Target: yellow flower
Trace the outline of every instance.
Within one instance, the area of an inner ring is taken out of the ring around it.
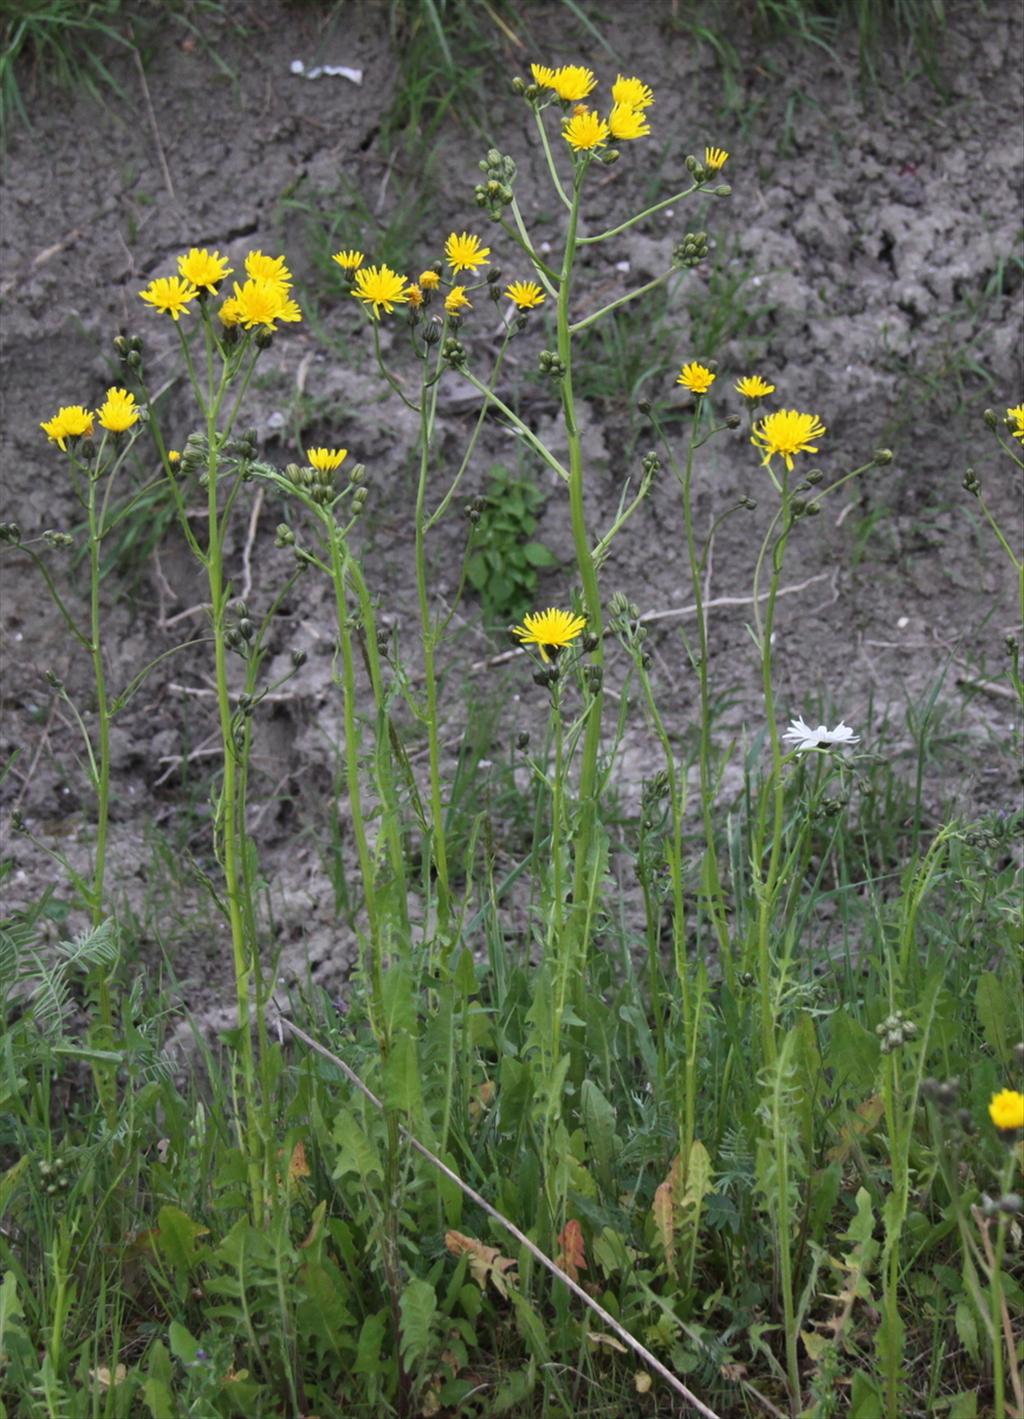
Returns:
[[[547,84],[564,100],[571,102],[578,102],[587,96],[596,85],[596,78],[591,70],[582,66],[567,65],[555,70]]]
[[[695,362],[689,362],[683,366],[675,383],[684,386],[692,392],[699,395],[705,394],[717,377],[715,373],[702,364]]]
[[[189,302],[196,298],[198,291],[194,285],[177,277],[155,278],[144,291],[139,292],[140,297],[151,304],[157,311],[166,312],[176,321],[187,311]]]
[[[586,619],[568,611],[551,608],[543,612],[527,613],[524,617],[524,625],[512,628],[523,644],[536,644],[545,663],[579,636],[586,626]]]
[[[729,156],[729,154],[726,150],[715,147],[705,147],[704,166],[712,172],[717,172],[723,167]]]
[[[440,277],[438,273],[432,270],[425,270],[420,275],[418,279],[418,283],[422,290],[432,290],[437,288],[440,283]]]
[[[173,449],[167,450],[167,460],[172,466],[180,463],[181,459],[181,454],[179,450]]]
[[[754,428],[751,442],[765,450],[761,466],[770,467],[770,459],[777,455],[782,457],[788,470],[792,471],[794,455],[803,452],[817,453],[817,447],[811,444],[810,440],[819,438],[827,432],[817,416],[792,410],[780,410],[764,417]]]
[[[989,1115],[994,1126],[1001,1131],[1009,1131],[1024,1130],[1024,1094],[1013,1090],[1004,1089],[991,1097],[989,1108]]]
[[[252,279],[257,279],[275,283],[286,289],[290,288],[293,280],[292,275],[286,264],[284,256],[272,257],[265,255],[260,249],[248,253],[244,263],[247,276]]]
[[[758,375],[744,376],[736,383],[735,388],[742,396],[752,400],[760,399],[775,391],[775,386],[767,382]]]
[[[179,274],[185,281],[198,288],[204,288],[212,294],[216,292],[217,285],[233,271],[215,249],[211,254],[207,249],[199,249],[192,247],[186,255],[179,256],[177,260]]]
[[[423,293],[421,287],[415,283],[411,283],[407,288],[406,292],[408,303],[413,307],[417,309],[423,305]]]
[[[635,77],[626,78],[619,74],[611,90],[613,104],[618,105],[624,105],[637,110],[643,110],[650,106],[655,100],[651,88]]]
[[[512,300],[519,310],[531,309],[542,303],[546,298],[539,284],[532,282],[517,281],[509,284],[505,291],[505,295]]]
[[[301,312],[295,301],[287,296],[287,286],[277,279],[251,278],[240,287],[238,283],[233,283],[233,297],[235,304],[226,320],[224,307],[219,314],[226,324],[241,324],[247,330],[258,325],[272,331],[276,330],[276,321],[296,322],[302,319]]]
[[[489,264],[490,249],[482,247],[478,236],[464,233],[460,236],[453,232],[448,238],[445,245],[445,253],[449,264],[456,274],[465,269],[474,274],[479,266]]]
[[[241,310],[239,301],[233,297],[229,297],[224,301],[219,310],[219,316],[223,324],[229,327],[236,326],[241,318]]]
[[[613,106],[608,121],[612,137],[619,140],[631,140],[650,135],[650,127],[643,112],[628,105],[618,103]]]
[[[472,305],[466,296],[464,286],[457,285],[452,287],[445,299],[444,304],[445,311],[451,315],[459,315],[464,309],[472,309]]]
[[[361,251],[344,249],[332,255],[332,260],[338,264],[343,270],[354,271],[364,263],[364,255]]]
[[[540,86],[545,87],[553,87],[556,71],[555,69],[547,66],[531,63],[530,68],[535,83]]]
[[[608,125],[595,110],[575,114],[564,123],[563,136],[575,151],[592,150],[604,144],[607,140],[610,131]]]
[[[323,447],[317,447],[306,450],[307,459],[311,467],[321,472],[332,472],[340,466],[347,456],[348,449],[330,449]]]
[[[1023,404],[1006,409],[1007,417],[1014,422],[1016,426],[1011,432],[1011,436],[1024,442],[1024,404]]]
[[[113,433],[123,433],[139,420],[139,412],[136,406],[134,395],[122,388],[110,387],[107,391],[106,401],[97,411],[97,418],[103,428]]]
[[[390,315],[395,305],[407,302],[406,278],[385,265],[364,267],[356,272],[353,296],[372,308],[372,318],[379,318],[381,308]]]
[[[61,406],[57,414],[40,425],[51,441],[56,442],[62,451],[66,451],[66,439],[76,437],[91,436],[93,432],[93,415],[81,405]]]

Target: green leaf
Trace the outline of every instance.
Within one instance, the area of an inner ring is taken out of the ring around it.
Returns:
[[[1014,992],[1007,989],[993,972],[982,972],[978,978],[975,1000],[975,1006],[985,1039],[1003,1065],[1009,1064],[1011,1047],[1010,1040],[1013,1017]]]
[[[533,567],[547,567],[557,564],[557,559],[546,546],[538,542],[529,542],[522,548],[523,556]]]
[[[176,1321],[171,1321],[169,1328],[168,1335],[171,1352],[176,1358],[186,1364],[191,1365],[195,1363],[197,1353],[200,1348],[199,1343],[185,1327]]]
[[[415,1040],[405,1033],[393,1039],[383,1072],[383,1094],[386,1105],[404,1112],[416,1120],[422,1112],[422,1100],[420,1066]]]
[[[410,1368],[429,1355],[432,1348],[432,1325],[437,1312],[436,1295],[433,1286],[423,1279],[414,1277],[406,1285],[399,1300],[400,1320],[400,1345],[403,1363]]]
[[[350,1110],[342,1106],[335,1117],[333,1135],[340,1148],[332,1176],[337,1179],[348,1173],[356,1173],[369,1186],[373,1178],[383,1178],[383,1169],[375,1142],[368,1137],[361,1124]]]
[[[466,564],[466,575],[471,586],[478,592],[482,592],[487,582],[489,575],[485,559],[482,553],[478,551],[470,556]]]
[[[852,1381],[849,1419],[878,1419],[885,1411],[882,1393],[876,1383],[864,1371],[855,1371]]]
[[[154,1246],[167,1263],[176,1271],[186,1274],[192,1270],[205,1250],[198,1239],[209,1234],[209,1229],[191,1219],[180,1209],[172,1205],[165,1205],[160,1209],[157,1219],[157,1228],[153,1238]]]
[[[142,1392],[144,1401],[150,1412],[151,1419],[172,1419],[180,1413],[172,1391],[172,1368],[170,1356],[162,1342],[156,1341],[148,1351],[147,1377],[144,1383]]]
[[[852,1085],[857,1093],[870,1092],[876,1079],[880,1054],[880,1040],[843,1009],[833,1014],[830,1021],[831,1033],[828,1050],[828,1064],[842,1084]]]
[[[970,1303],[965,1297],[961,1296],[957,1301],[955,1309],[955,1328],[959,1339],[970,1356],[975,1365],[980,1364],[979,1355],[978,1329],[974,1311]]]
[[[612,1199],[615,1194],[614,1160],[617,1150],[615,1133],[616,1113],[597,1085],[591,1079],[584,1079],[581,1089],[581,1107],[584,1126],[597,1178],[607,1198]]]
[[[366,1317],[360,1332],[353,1369],[353,1373],[370,1375],[377,1374],[381,1369],[380,1351],[387,1327],[388,1311],[385,1309]]]
[[[977,1410],[978,1396],[977,1391],[963,1391],[950,1397],[949,1404],[948,1419],[977,1419],[978,1409]]]

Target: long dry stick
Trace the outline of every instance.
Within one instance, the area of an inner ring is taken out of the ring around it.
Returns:
[[[681,1381],[582,1288],[544,1253],[514,1224],[500,1213],[406,1129],[400,1131],[410,1147],[450,1180],[468,1197],[526,1248],[535,1259],[567,1287],[613,1331],[704,1419],[721,1419],[718,1415],[693,1394]],[[383,1103],[345,1062],[284,1016],[278,1016],[279,1030],[286,1029],[309,1048],[337,1067],[377,1110],[383,1111]]]

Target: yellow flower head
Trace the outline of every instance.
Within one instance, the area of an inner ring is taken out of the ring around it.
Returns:
[[[40,425],[51,441],[56,442],[62,451],[66,451],[66,440],[70,438],[91,436],[93,432],[93,415],[81,405],[61,406],[56,415]]]
[[[602,119],[596,111],[586,111],[574,114],[563,126],[563,137],[575,151],[593,150],[606,142],[610,132],[608,124]]]
[[[516,281],[509,284],[504,293],[516,306],[520,310],[527,310],[540,305],[546,298],[540,285],[533,282]]]
[[[751,442],[765,451],[761,466],[770,467],[770,459],[777,455],[782,457],[788,470],[792,471],[794,456],[799,453],[808,452],[816,453],[819,449],[809,441],[819,438],[827,432],[817,416],[792,410],[780,410],[766,416],[754,426]]]
[[[767,382],[759,375],[743,376],[735,385],[737,392],[748,399],[755,400],[762,398],[775,391],[775,386]]]
[[[139,420],[139,411],[136,405],[134,395],[123,388],[112,387],[107,390],[106,402],[97,410],[97,417],[101,427],[113,433],[123,433]]]
[[[192,247],[187,254],[179,256],[177,260],[179,274],[187,282],[200,289],[205,289],[215,295],[218,284],[232,273],[232,269],[216,250],[211,253],[206,249],[199,249]]]
[[[458,235],[453,232],[448,238],[445,245],[446,259],[456,274],[463,270],[467,270],[474,274],[479,266],[489,264],[490,249],[482,247],[479,236],[464,233]]]
[[[588,96],[596,85],[596,78],[591,70],[582,66],[567,65],[559,68],[552,75],[548,84],[562,99],[571,102],[577,102]]]
[[[246,329],[251,329],[257,325],[271,331],[276,330],[276,321],[294,322],[302,320],[301,312],[295,301],[290,299],[287,294],[288,287],[277,279],[251,278],[240,287],[237,282],[233,283],[233,299],[235,303],[231,308],[229,317],[225,318],[224,308],[220,313],[225,324],[240,324]]]
[[[189,303],[198,296],[198,290],[193,284],[178,277],[153,279],[147,288],[139,293],[141,298],[152,305],[155,310],[168,313],[176,322],[182,314],[187,312]]]
[[[643,112],[628,105],[617,103],[612,108],[608,122],[612,137],[618,140],[631,140],[650,135],[650,127]]]
[[[1009,1131],[1024,1130],[1024,1095],[1014,1090],[1005,1089],[992,1096],[989,1106],[989,1115],[994,1126],[1001,1131]]]
[[[229,297],[222,304],[218,313],[223,324],[229,328],[239,324],[241,317],[241,308],[238,300],[233,297]]]
[[[556,71],[555,69],[547,66],[531,63],[530,68],[534,81],[538,86],[547,87],[553,87]]]
[[[465,293],[465,288],[459,284],[453,287],[445,298],[444,305],[445,311],[451,315],[460,315],[463,310],[472,309],[472,305]]]
[[[167,461],[173,466],[179,464],[181,460],[181,454],[179,450],[173,449],[167,450]]]
[[[407,302],[406,278],[383,264],[359,269],[356,273],[352,295],[371,308],[373,318],[379,318],[381,308],[390,315],[395,305]]]
[[[624,105],[636,110],[644,110],[654,102],[654,96],[651,88],[636,77],[623,77],[620,73],[612,87],[612,100],[615,105]]]
[[[536,644],[545,663],[579,636],[585,628],[587,619],[568,611],[551,608],[542,612],[528,613],[524,616],[524,625],[512,628],[524,645]]]
[[[433,270],[425,270],[420,275],[418,279],[418,284],[422,290],[429,291],[437,288],[440,283],[440,277],[438,273]]]
[[[705,147],[704,166],[712,172],[717,172],[723,167],[730,154],[725,150],[717,147]]]
[[[307,459],[311,467],[321,472],[332,472],[340,466],[347,456],[348,449],[330,449],[323,447],[317,447],[306,450]]]
[[[286,264],[284,256],[272,257],[265,255],[260,249],[248,253],[244,263],[246,273],[249,278],[275,283],[286,289],[291,287],[293,280],[292,275]]]
[[[695,394],[701,395],[705,394],[717,377],[715,373],[702,364],[695,362],[689,362],[683,366],[677,379],[676,383],[685,387]]]
[[[332,260],[338,264],[342,269],[350,272],[359,268],[364,262],[364,254],[357,250],[343,250],[333,254]]]
[[[1024,442],[1024,404],[1021,404],[1007,409],[1007,418],[1012,421],[1017,426],[1011,431],[1012,437]]]
[[[423,304],[423,293],[421,287],[416,283],[411,283],[407,288],[406,292],[408,303],[413,307],[419,309]]]

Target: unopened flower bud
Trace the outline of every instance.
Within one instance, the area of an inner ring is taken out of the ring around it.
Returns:
[[[651,401],[647,399],[641,399],[637,401],[637,411],[643,415],[649,414],[652,408]]]
[[[524,96],[526,89],[526,84],[522,77],[516,76],[511,81],[511,91],[518,96]],[[486,171],[486,163],[481,165]]]
[[[995,431],[998,427],[999,422],[998,417],[994,410],[986,408],[983,413],[983,420],[990,430]]]
[[[597,665],[588,665],[585,669],[585,682],[590,692],[595,695],[601,692],[603,682],[603,670],[601,666]]]
[[[695,175],[702,167],[694,155],[689,155],[685,158],[684,165],[691,175]]]
[[[714,192],[716,196],[724,198],[730,196],[732,192],[731,186],[727,184],[723,184],[715,188]]]
[[[1011,1215],[1019,1215],[1024,1208],[1024,1201],[1019,1194],[1013,1193],[1008,1193],[1000,1197],[997,1204],[999,1211]]]
[[[530,741],[530,735],[529,731],[520,731],[517,735],[516,742],[516,746],[520,751],[524,751],[528,748]]]
[[[819,485],[823,480],[824,475],[821,470],[815,469],[809,472],[806,476],[806,482],[808,486],[813,487]]]
[[[307,653],[304,649],[298,648],[291,651],[291,661],[293,666],[296,670],[300,668],[306,663],[307,657]]]
[[[0,542],[4,542],[12,544],[18,544],[21,540],[21,530],[19,525],[14,522],[4,522],[0,524]]]
[[[752,511],[756,509],[757,505],[756,501],[752,499],[747,495],[743,495],[739,500],[739,506],[748,511]]]
[[[742,421],[739,415],[732,413],[727,416],[725,420],[725,424],[727,428],[734,430],[740,427]]]
[[[49,669],[44,672],[44,678],[51,687],[59,691],[63,688],[63,682],[56,673]]]
[[[582,648],[585,653],[591,653],[596,650],[599,644],[599,637],[593,631],[585,631],[581,638],[581,642]]]
[[[142,366],[142,358],[140,352],[135,349],[131,349],[126,356],[126,362],[131,368],[137,372],[141,370]]]
[[[273,342],[273,331],[266,329],[261,329],[256,332],[254,343],[257,349],[261,351],[269,349]]]
[[[599,160],[605,165],[611,166],[618,161],[620,157],[620,152],[616,149],[606,149],[600,153]]]
[[[963,488],[976,497],[980,495],[981,491],[981,484],[973,468],[969,467],[965,470],[963,481]]]
[[[295,535],[293,531],[287,524],[281,523],[276,528],[274,545],[279,548],[295,545]]]
[[[894,456],[892,450],[886,448],[882,448],[875,451],[873,458],[873,462],[875,466],[885,466],[892,463]]]
[[[113,344],[116,351],[121,358],[125,359],[130,351],[130,346],[128,340],[122,333],[114,337]]]

